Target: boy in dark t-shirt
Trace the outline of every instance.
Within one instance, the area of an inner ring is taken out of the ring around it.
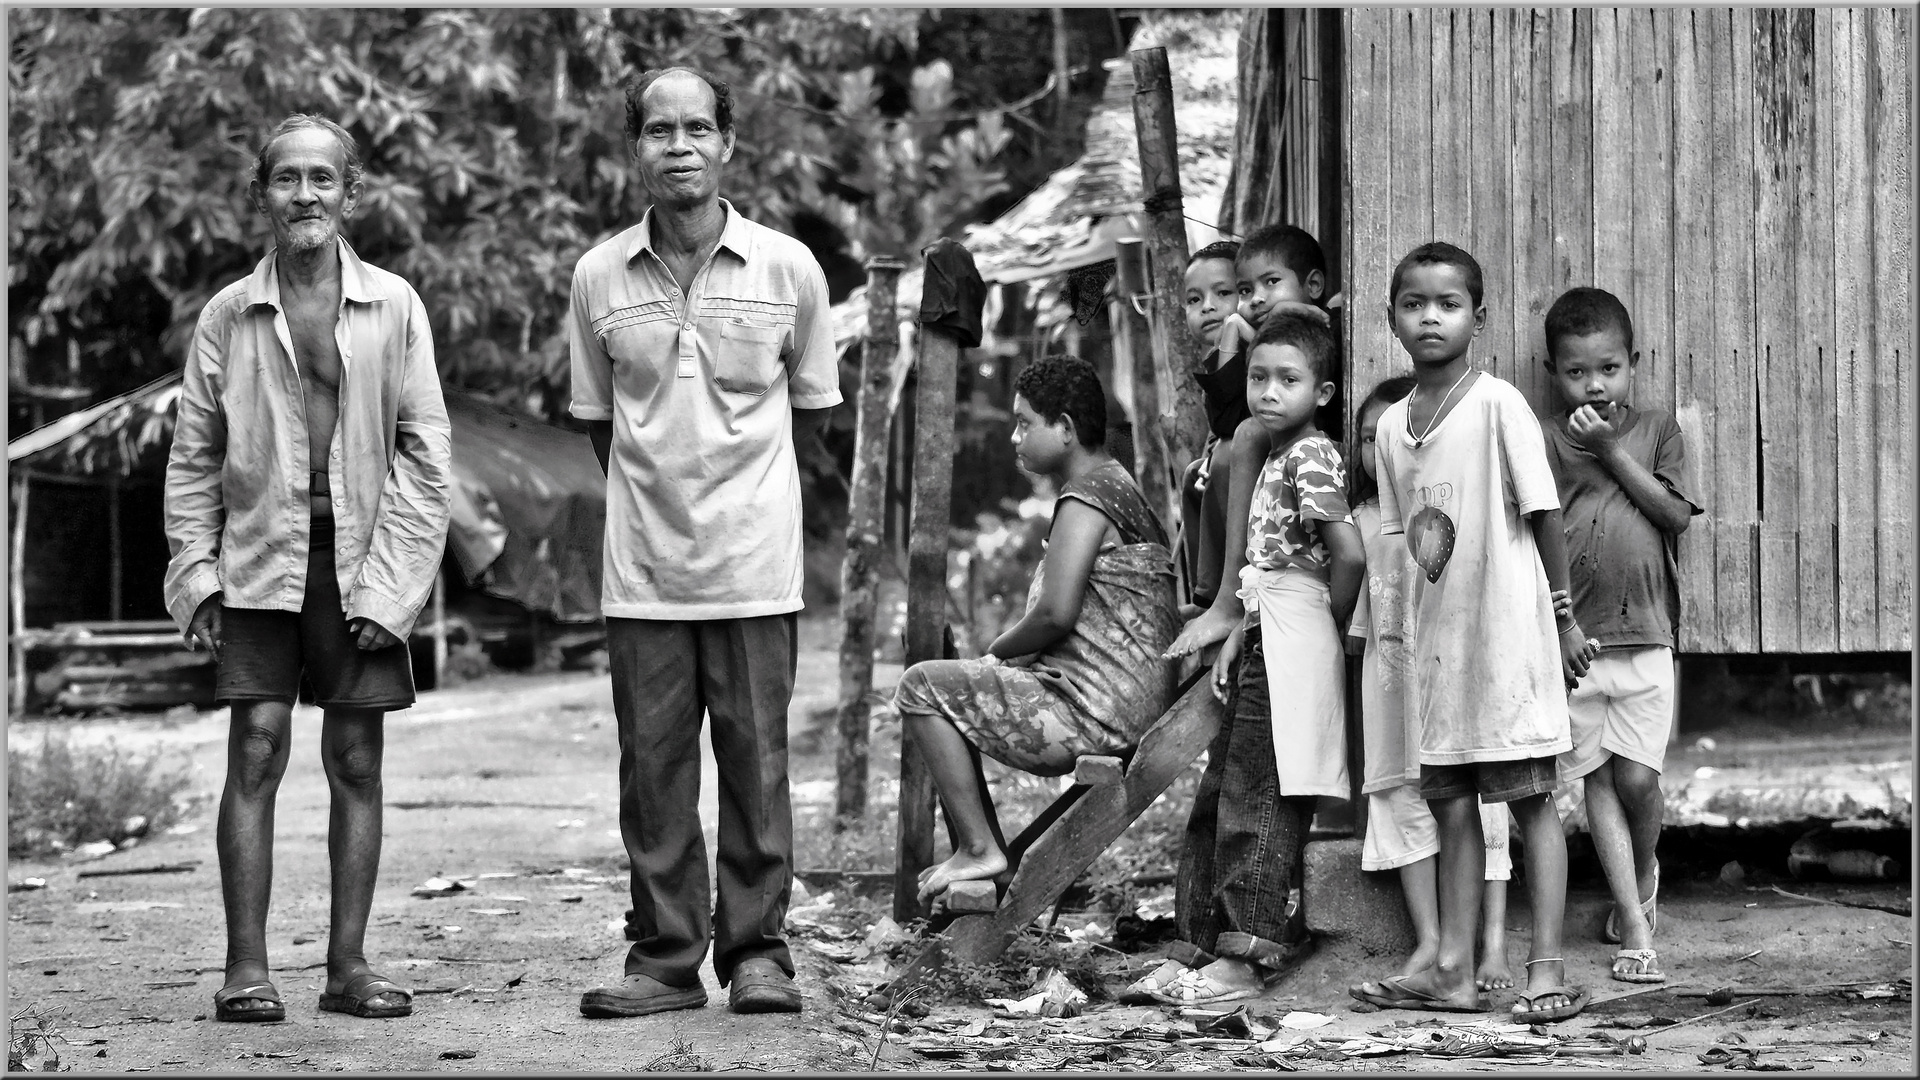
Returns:
[[[1630,315],[1615,295],[1584,286],[1559,297],[1546,316],[1547,368],[1567,408],[1542,423],[1547,450],[1562,504],[1574,618],[1601,650],[1568,700],[1573,748],[1559,758],[1561,782],[1583,778],[1590,829],[1615,902],[1602,938],[1621,947],[1613,956],[1612,979],[1636,983],[1665,981],[1653,943],[1659,874],[1655,851],[1665,807],[1658,782],[1674,717],[1676,684],[1673,654],[1680,612],[1675,543],[1699,509],[1684,493],[1684,439],[1672,413],[1628,404],[1638,363]]]

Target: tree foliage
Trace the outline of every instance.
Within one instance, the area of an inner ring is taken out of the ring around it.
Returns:
[[[997,159],[1010,143],[1003,121],[964,98],[988,86],[1004,101],[1039,85],[1005,87],[970,71],[958,93],[952,67],[916,55],[923,26],[951,36],[955,17],[910,9],[16,9],[10,13],[9,298],[13,353],[41,376],[76,355],[102,394],[127,388],[175,366],[200,309],[216,290],[247,273],[271,240],[244,193],[262,136],[288,112],[323,112],[359,139],[367,186],[348,233],[362,256],[409,279],[431,312],[444,377],[554,414],[565,408],[564,316],[572,267],[587,247],[637,220],[645,205],[622,138],[623,80],[643,68],[681,63],[709,70],[736,89],[737,148],[724,193],[748,216],[791,231],[822,218],[854,253],[910,253],[963,220],[1006,187]]]

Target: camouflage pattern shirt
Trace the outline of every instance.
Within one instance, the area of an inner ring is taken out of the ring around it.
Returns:
[[[1320,535],[1319,522],[1352,522],[1343,459],[1334,442],[1323,434],[1314,433],[1266,459],[1252,496],[1249,518],[1247,564],[1261,570],[1296,568],[1316,573],[1324,582],[1329,576],[1330,555]]]

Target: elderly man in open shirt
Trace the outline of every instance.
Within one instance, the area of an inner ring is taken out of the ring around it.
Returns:
[[[274,800],[289,757],[292,709],[304,673],[324,713],[320,747],[331,794],[332,915],[321,1009],[365,1017],[408,1016],[412,995],[368,966],[363,945],[381,849],[383,718],[415,700],[406,639],[437,575],[448,527],[450,436],[425,308],[407,281],[362,262],[338,233],[362,191],[360,162],[351,136],[331,121],[296,114],[280,124],[259,154],[249,195],[270,224],[276,245],[247,278],[223,289],[202,311],[188,357],[165,490],[165,526],[172,554],[165,580],[166,605],[193,645],[209,647],[218,662],[217,697],[232,705],[227,777],[216,832],[229,939],[224,984],[215,995],[215,1020],[242,1022],[283,1020],[285,1007],[269,976],[264,927],[270,893]]]

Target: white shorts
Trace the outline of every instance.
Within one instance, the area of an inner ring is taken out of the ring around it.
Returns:
[[[1610,754],[1620,756],[1660,773],[1675,713],[1676,677],[1672,650],[1662,645],[1600,652],[1569,698],[1569,716],[1573,748],[1558,757],[1559,777],[1562,783],[1588,775],[1605,762]]]
[[[1425,799],[1421,798],[1417,781],[1369,794],[1367,819],[1362,855],[1362,869],[1368,871],[1392,870],[1438,854],[1440,848],[1437,823]],[[1486,881],[1509,881],[1512,867],[1509,846],[1510,812],[1505,804],[1480,803],[1479,807],[1485,843]]]

